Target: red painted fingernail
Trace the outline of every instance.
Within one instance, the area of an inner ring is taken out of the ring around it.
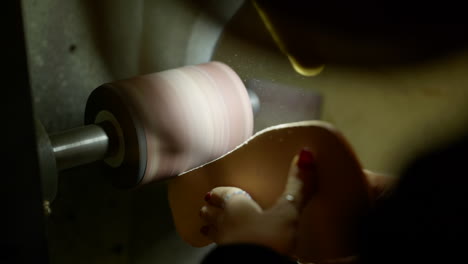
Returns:
[[[202,226],[200,230],[201,234],[202,234],[206,236],[207,235],[209,230],[209,226]]]
[[[208,194],[207,192],[204,198],[204,199],[206,202],[210,201],[211,197],[211,192],[208,192]]]
[[[299,158],[297,164],[298,168],[305,171],[308,171],[312,169],[315,163],[315,161],[313,153],[307,148],[303,148],[300,153],[299,156]]]

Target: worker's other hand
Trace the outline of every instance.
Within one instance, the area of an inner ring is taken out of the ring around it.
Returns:
[[[368,184],[370,189],[371,199],[375,201],[387,194],[391,191],[397,182],[398,178],[394,176],[390,175],[383,174],[364,169],[363,171],[367,179]]]
[[[296,226],[300,212],[314,191],[314,171],[315,167],[313,155],[309,150],[305,149],[293,158],[284,192],[273,207],[265,211],[244,191],[235,187],[218,187],[208,192],[205,198],[207,204],[200,209],[201,217],[207,224],[201,228],[201,232],[218,244],[249,243],[269,247],[283,254],[290,254],[294,248]]]

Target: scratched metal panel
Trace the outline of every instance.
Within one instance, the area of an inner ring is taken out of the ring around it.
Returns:
[[[85,104],[87,97],[93,89],[103,83],[132,76],[210,60],[211,52],[207,47],[214,47],[222,29],[222,23],[229,19],[243,1],[231,1],[226,5],[219,5],[217,1],[147,0],[105,0],[101,1],[87,0],[23,0],[23,6],[34,107],[37,116],[49,133],[55,132],[82,125]],[[98,165],[93,164],[63,172],[60,176],[57,196],[52,206],[52,212],[47,222],[49,246],[51,263],[197,263],[208,249],[194,249],[182,241],[175,233],[166,196],[166,183],[158,183],[133,191],[115,189],[99,171]],[[217,13],[222,14],[213,20],[211,14]]]

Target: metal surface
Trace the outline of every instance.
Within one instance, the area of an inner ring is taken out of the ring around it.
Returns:
[[[110,139],[103,127],[94,124],[69,130],[56,134],[50,136],[50,138],[58,169],[61,170],[74,167],[85,164],[104,159],[109,153],[110,148],[109,143]]]

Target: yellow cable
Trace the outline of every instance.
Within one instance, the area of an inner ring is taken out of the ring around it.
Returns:
[[[315,76],[319,74],[323,70],[325,65],[321,65],[317,67],[305,67],[301,65],[295,57],[289,54],[284,43],[276,31],[267,14],[257,3],[255,0],[253,0],[253,4],[263,22],[274,41],[279,48],[281,52],[286,55],[294,70],[298,73],[304,76]]]

